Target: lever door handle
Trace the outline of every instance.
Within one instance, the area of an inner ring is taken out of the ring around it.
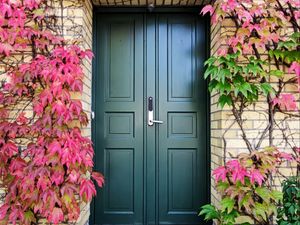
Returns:
[[[153,124],[154,123],[163,124],[163,121],[155,120],[151,120]]]
[[[148,99],[148,124],[149,126],[153,126],[155,122],[156,123],[161,124],[163,123],[163,121],[155,120],[153,118],[154,113],[153,110],[153,99],[154,98],[150,97]]]

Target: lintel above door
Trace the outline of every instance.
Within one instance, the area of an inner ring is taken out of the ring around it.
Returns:
[[[196,6],[200,6],[212,3],[212,0],[116,0],[92,0],[93,4],[97,6],[106,6],[113,7],[111,6],[117,7],[128,6],[126,7],[146,6],[150,4],[153,4],[158,7],[162,7],[170,6],[174,7],[175,6],[179,7]]]

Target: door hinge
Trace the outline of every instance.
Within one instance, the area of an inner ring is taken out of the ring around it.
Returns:
[[[91,111],[91,119],[94,120],[95,119],[95,115],[94,111]]]

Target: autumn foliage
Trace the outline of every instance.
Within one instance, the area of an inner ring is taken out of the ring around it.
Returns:
[[[226,139],[223,135],[224,147],[224,165],[215,169],[213,173],[217,190],[221,195],[220,208],[210,204],[203,206],[200,214],[205,216],[205,220],[213,220],[222,225],[231,225],[239,223],[238,218],[243,215],[242,225],[259,224],[266,225],[275,224],[274,218],[277,214],[277,207],[282,199],[282,194],[274,189],[274,176],[282,176],[278,169],[283,165],[292,164],[291,175],[294,170],[299,177],[300,173],[299,131],[290,131],[288,121],[299,122],[300,62],[300,0],[267,0],[263,1],[245,0],[216,0],[213,5],[204,6],[200,14],[210,14],[212,24],[218,25],[230,24],[230,28],[223,33],[218,41],[220,47],[218,51],[205,62],[206,68],[204,76],[209,79],[209,91],[218,93],[218,105],[222,108],[226,106],[231,112],[240,133],[240,137],[249,152],[230,156],[235,159],[227,159]],[[261,130],[251,130],[256,138],[250,138],[251,134],[247,133],[247,116],[246,112],[251,110],[257,112],[256,104],[260,104],[259,113],[265,117]],[[293,214],[299,214],[295,207]]]
[[[41,218],[45,218],[49,222],[55,224],[62,222],[73,222],[78,219],[80,212],[80,204],[84,202],[88,203],[97,192],[91,177],[102,187],[104,180],[102,175],[93,171],[93,146],[91,140],[81,135],[81,128],[88,124],[88,118],[82,107],[81,101],[72,97],[82,92],[84,75],[82,66],[83,60],[92,58],[92,52],[88,50],[83,50],[76,44],[71,45],[49,28],[50,21],[48,1],[36,0],[0,0],[0,62],[3,80],[1,85],[0,96],[0,187],[5,190],[3,201],[0,207],[0,224],[37,224]]]

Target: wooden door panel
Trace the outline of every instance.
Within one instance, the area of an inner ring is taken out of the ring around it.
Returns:
[[[95,224],[143,224],[143,171],[143,15],[120,15],[116,16],[110,15],[104,15],[97,18],[97,39],[99,43],[96,53],[97,74],[95,91],[97,96],[95,100],[96,116],[96,135],[95,139],[96,153],[96,168],[104,173],[105,179],[105,186],[95,200]]]
[[[206,108],[202,108],[206,101],[206,93],[205,83],[201,75],[205,49],[205,39],[203,35],[204,27],[194,15],[172,16],[174,15],[159,15],[158,42],[159,48],[158,73],[158,118],[167,122],[159,126],[158,143],[158,163],[159,171],[158,175],[159,209],[159,224],[182,224],[186,225],[195,224],[200,224],[202,220],[198,217],[199,207],[201,204],[206,202],[205,191],[207,187],[206,181],[208,171],[204,168],[207,162],[206,151],[207,153],[206,138]],[[198,53],[202,51],[202,55]]]

